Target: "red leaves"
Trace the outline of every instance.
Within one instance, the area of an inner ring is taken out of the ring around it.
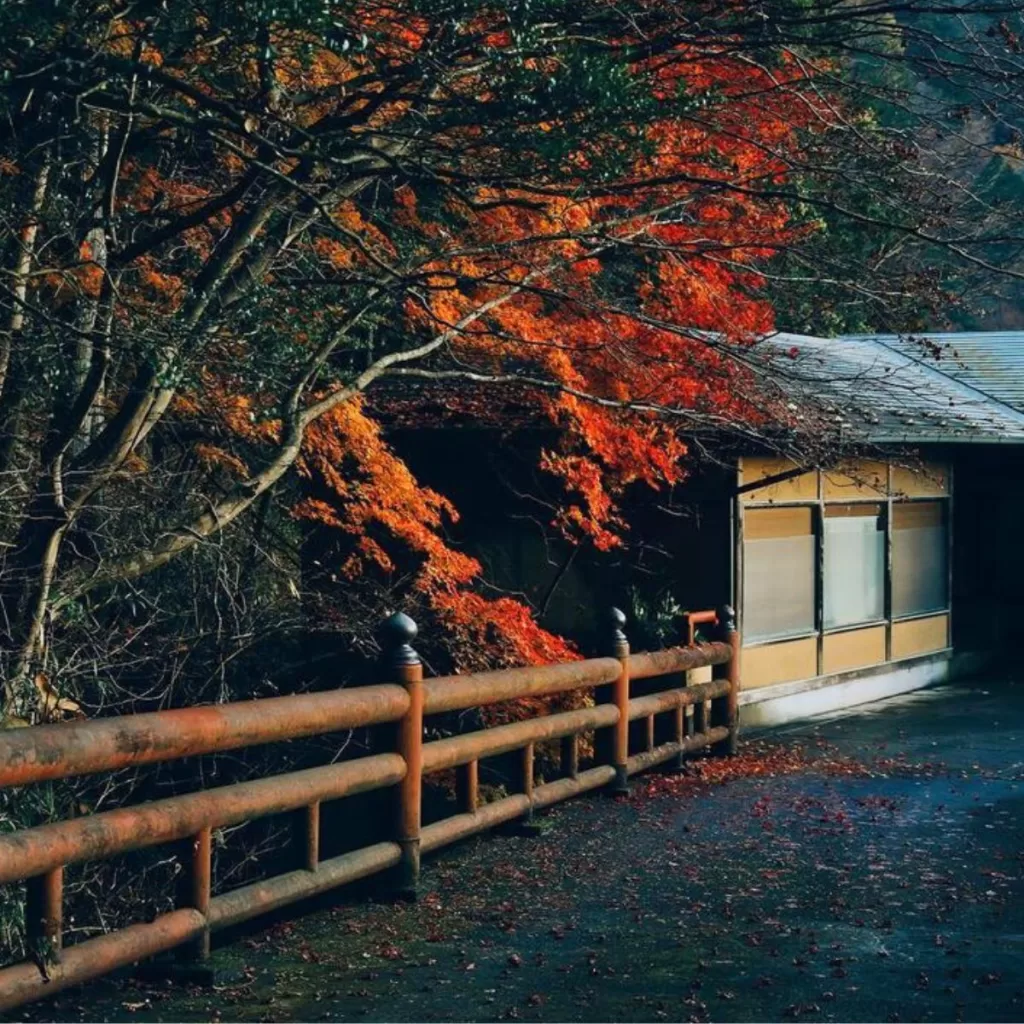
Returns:
[[[628,528],[619,506],[627,487],[667,488],[685,479],[686,435],[696,423],[758,422],[763,416],[729,350],[773,329],[773,314],[756,267],[803,232],[780,202],[752,186],[780,180],[799,154],[802,130],[814,131],[819,92],[801,89],[813,72],[799,62],[782,60],[769,71],[725,48],[677,42],[691,36],[687,15],[659,23],[670,45],[651,45],[659,56],[638,61],[630,52],[635,28],[624,23],[606,53],[637,92],[654,101],[643,122],[574,137],[562,165],[537,152],[536,179],[495,175],[502,162],[501,142],[487,143],[489,122],[417,127],[429,151],[450,160],[458,189],[401,180],[394,189],[346,191],[294,245],[296,266],[324,286],[312,308],[280,309],[282,327],[304,347],[332,317],[352,314],[331,289],[383,280],[382,294],[398,289],[379,326],[388,335],[443,339],[449,363],[478,375],[540,379],[550,388],[523,388],[524,404],[557,427],[561,438],[541,455],[540,466],[562,485],[551,522],[568,539],[607,552],[623,544]],[[383,439],[380,426],[359,401],[349,401],[309,429],[300,468],[319,492],[296,505],[295,516],[339,530],[354,538],[336,572],[340,582],[400,578],[409,601],[426,607],[457,636],[457,649],[486,648],[491,665],[563,661],[575,655],[568,644],[538,627],[523,604],[509,599],[486,600],[476,592],[482,567],[442,537],[459,513],[445,496],[421,484]],[[275,73],[287,93],[306,97],[293,115],[304,125],[340,118],[360,132],[406,122],[416,90],[384,88],[386,82],[421,79],[419,64],[426,41],[452,35],[467,65],[450,81],[448,102],[486,110],[497,86],[471,67],[498,68],[506,56],[523,61],[505,15],[496,9],[441,26],[417,8],[398,1],[351,9],[335,27],[360,42],[339,52],[298,29],[274,30]],[[130,165],[124,201],[148,212],[167,194],[190,207],[202,201],[210,183],[168,181],[144,165]],[[537,132],[561,142],[572,129],[560,111],[538,109],[535,124],[526,119],[515,157]],[[174,302],[176,278],[143,266],[140,291],[165,304]],[[212,222],[187,240],[200,255],[226,225]],[[543,51],[523,62],[531,70],[558,69],[560,50]],[[680,93],[701,97],[700,118],[680,113]],[[617,171],[596,181],[588,171],[614,154]],[[252,395],[245,415],[258,415],[261,396]],[[252,426],[236,417],[235,428],[253,440]]]
[[[645,777],[641,793],[646,796],[691,789],[697,786],[745,778],[770,777],[806,771],[813,767],[819,768],[833,765],[845,772],[848,766],[844,760],[828,761],[821,758],[810,758],[804,748],[753,743],[744,747],[741,753],[733,757],[694,760],[688,764],[686,774]],[[751,812],[754,816],[764,818],[770,813],[770,797],[765,796],[756,801]]]
[[[823,743],[812,749],[797,745],[787,745],[756,741],[746,743],[737,756],[726,758],[705,758],[689,762],[685,774],[644,777],[642,786],[634,787],[634,799],[691,791],[696,792],[707,785],[739,779],[768,778],[812,771],[830,777],[868,778],[902,776],[933,777],[940,767],[933,762],[911,763],[904,757],[881,757],[868,761],[859,761],[841,754]],[[836,829],[848,829],[853,826],[849,813],[842,808],[830,809],[815,801],[800,798],[793,805],[804,814],[812,814],[820,824]],[[895,814],[899,808],[898,802],[889,796],[866,795],[855,798],[854,804],[868,811]],[[750,810],[752,816],[761,820],[764,828],[771,830],[770,818],[775,810],[772,795],[764,795],[755,800]]]
[[[569,644],[539,627],[527,606],[510,598],[485,598],[472,589],[482,573],[479,562],[451,546],[442,535],[446,524],[457,520],[458,512],[446,497],[422,485],[384,439],[379,424],[365,414],[359,401],[342,404],[314,425],[307,434],[300,469],[334,500],[306,497],[293,508],[295,517],[338,529],[356,539],[347,558],[337,569],[339,576],[354,581],[373,569],[393,573],[399,553],[415,557],[417,569],[406,585],[436,616],[458,665],[460,652],[472,653],[493,666],[564,662],[579,657]],[[533,701],[524,711],[538,710],[544,702]],[[480,667],[467,661],[459,667]]]

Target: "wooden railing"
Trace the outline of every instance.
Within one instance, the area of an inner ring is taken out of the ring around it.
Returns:
[[[397,723],[395,751],[60,821],[0,836],[0,884],[27,881],[25,924],[34,959],[0,969],[0,1011],[12,1008],[176,947],[182,960],[202,962],[209,954],[211,933],[352,881],[392,868],[395,894],[414,897],[421,854],[595,788],[625,793],[630,775],[706,747],[734,754],[738,735],[738,635],[728,608],[719,622],[723,641],[630,656],[623,613],[613,610],[610,656],[564,664],[424,679],[421,662],[412,646],[417,627],[406,615],[394,615],[386,625],[386,669],[393,682],[365,687],[0,732],[0,787],[18,786],[384,723]],[[176,841],[188,841],[189,851],[175,911],[62,949],[63,872],[66,866]],[[213,830],[264,816],[305,809],[305,867],[211,897],[211,840]],[[384,787],[396,788],[396,821],[392,839],[322,861],[319,855],[321,802]],[[595,705],[423,743],[425,716],[532,696],[556,694],[597,687]],[[479,800],[479,759],[521,750],[521,791],[482,805]],[[455,767],[459,813],[424,827],[420,822],[423,777]],[[679,674],[707,665],[716,666],[713,681],[630,698],[630,681]],[[562,778],[535,786],[534,755],[536,743],[560,739]],[[579,735],[597,729],[599,764],[579,770]],[[629,724],[642,718],[647,721],[645,750],[629,752]],[[655,716],[673,715],[672,739],[655,746]],[[714,613],[702,613],[701,622],[716,622]]]

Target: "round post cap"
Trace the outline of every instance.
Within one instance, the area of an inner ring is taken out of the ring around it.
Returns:
[[[722,606],[718,613],[719,622],[722,630],[727,633],[736,631],[737,627],[736,616],[736,610],[730,605],[727,604]]]
[[[608,610],[607,617],[608,621],[611,627],[611,638],[614,644],[620,645],[627,643],[627,637],[624,628],[627,623],[627,616],[622,610],[616,607],[612,607]]]
[[[403,612],[396,612],[383,623],[381,629],[381,637],[382,645],[393,663],[402,665],[419,664],[421,660],[412,645],[418,633],[418,628],[414,620]]]

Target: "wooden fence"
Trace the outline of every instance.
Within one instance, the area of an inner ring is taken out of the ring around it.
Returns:
[[[394,615],[385,626],[387,684],[0,732],[0,789],[384,723],[395,723],[396,749],[356,759],[78,817],[0,836],[0,884],[26,881],[26,932],[36,959],[0,968],[0,1010],[10,1009],[176,947],[182,960],[202,962],[209,954],[211,933],[374,873],[390,870],[397,895],[414,896],[422,854],[597,787],[625,793],[630,775],[710,746],[725,754],[736,750],[739,640],[730,608],[720,618],[704,612],[696,621],[717,623],[723,641],[630,655],[623,613],[613,610],[609,656],[570,663],[426,679],[412,643],[417,627],[406,615]],[[62,948],[63,873],[65,866],[177,841],[190,843],[176,909],[156,918]],[[211,842],[213,830],[269,815],[305,809],[305,867],[211,897]],[[396,817],[392,839],[322,861],[319,855],[321,802],[384,787],[395,788]],[[423,743],[424,717],[530,696],[550,695],[596,687],[595,705]],[[521,791],[482,805],[478,798],[479,759],[521,751]],[[457,814],[425,826],[420,822],[423,777],[450,768],[457,768]],[[560,740],[561,778],[535,785],[534,753],[537,742]],[[601,739],[595,766],[580,770],[579,736],[593,730]],[[683,684],[631,698],[630,681],[669,676]],[[655,746],[655,716],[673,716],[672,739]],[[630,753],[630,722],[646,720],[644,750]],[[686,686],[686,671],[715,665],[712,682]]]

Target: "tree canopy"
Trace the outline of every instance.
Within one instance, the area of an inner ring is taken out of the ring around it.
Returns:
[[[1019,278],[1020,228],[970,182],[992,155],[990,133],[1019,130],[1021,2],[838,0],[637,0],[580,4],[553,0],[284,0],[133,2],[126,0],[22,1],[0,8],[0,198],[5,230],[0,297],[0,445],[4,706],[9,722],[60,714],[59,695],[48,682],[101,655],[60,646],[84,622],[93,636],[112,608],[159,603],[145,580],[190,553],[199,564],[295,470],[312,486],[287,502],[292,517],[331,525],[354,539],[338,578],[351,588],[368,572],[393,570],[395,548],[415,553],[415,572],[403,584],[457,629],[497,628],[515,658],[565,657],[566,643],[538,628],[523,604],[478,593],[479,564],[444,541],[443,526],[458,510],[418,481],[391,448],[365,397],[387,379],[446,381],[454,404],[515,387],[559,437],[541,456],[541,469],[560,481],[565,496],[552,518],[565,537],[607,551],[628,532],[616,501],[633,484],[658,489],[682,480],[694,432],[763,436],[781,425],[794,429],[784,444],[812,447],[824,439],[776,398],[747,355],[788,295],[856,306],[856,321],[898,326],[951,300],[945,268]],[[117,632],[122,653],[145,643],[138,623]]]

